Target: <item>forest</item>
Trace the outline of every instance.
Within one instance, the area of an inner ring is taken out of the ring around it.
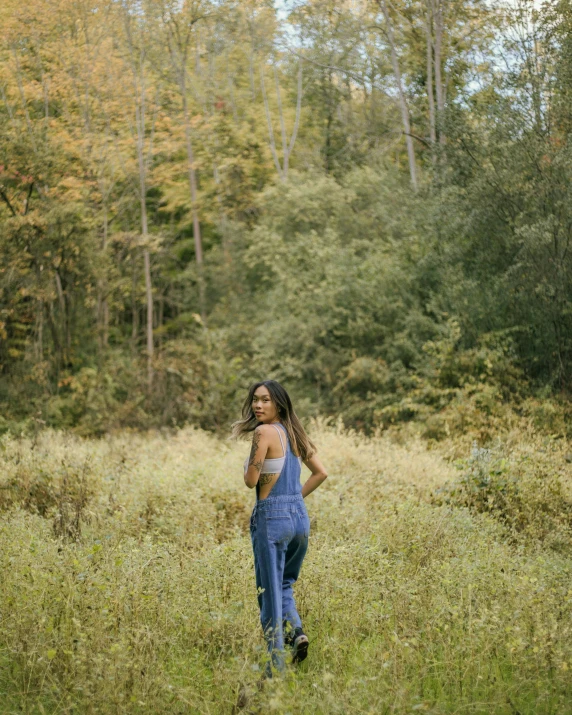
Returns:
[[[565,429],[572,375],[571,127],[572,58],[570,2],[495,4],[484,0],[300,0],[273,5],[269,0],[29,0],[5,0],[2,7],[0,57],[0,430],[19,432],[49,426],[94,436],[118,428],[174,427],[189,423],[226,432],[251,381],[271,377],[287,384],[302,416],[341,416],[346,426],[370,433],[411,422],[434,440],[470,428],[483,435],[524,416],[557,432]]]
[[[0,715],[254,715],[271,712],[287,715],[567,715],[572,709],[572,4],[563,0],[2,0],[0,18]],[[248,445],[228,439],[250,384],[275,379],[286,388],[329,476],[307,499],[309,549],[294,594],[309,642],[308,658],[265,680],[266,654],[258,607],[252,546],[253,496],[242,475]]]

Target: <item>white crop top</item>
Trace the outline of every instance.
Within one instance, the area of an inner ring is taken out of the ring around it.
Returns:
[[[274,424],[273,425],[278,432],[284,455],[280,458],[264,459],[260,474],[273,474],[281,472],[286,459],[285,451],[286,452],[281,429]],[[249,458],[246,458],[244,465],[244,472],[247,473]],[[299,457],[299,461],[301,462],[301,458]]]

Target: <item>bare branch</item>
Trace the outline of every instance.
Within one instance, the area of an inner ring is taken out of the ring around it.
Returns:
[[[415,134],[402,131],[401,134],[412,138],[415,139],[426,146],[430,148],[433,147],[431,143],[425,139]]]
[[[0,196],[4,201],[7,205],[13,216],[17,215],[7,195],[2,187],[0,187]]]
[[[335,65],[325,64],[303,55],[299,53],[287,45],[285,45],[286,50],[299,59],[299,60],[306,61],[315,66],[344,74],[354,80],[361,85],[364,85],[364,77],[357,74],[347,69]],[[385,91],[385,88],[370,81],[369,85],[381,91]]]

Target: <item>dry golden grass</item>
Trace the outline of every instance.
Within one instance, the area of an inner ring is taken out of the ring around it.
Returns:
[[[0,554],[3,577],[0,587],[0,713],[189,713],[274,712],[293,713],[572,713],[572,587],[572,567],[565,528],[554,551],[532,517],[518,533],[491,514],[451,503],[438,506],[436,497],[447,482],[458,482],[460,473],[450,457],[464,451],[465,445],[451,443],[430,450],[422,440],[367,439],[318,421],[311,430],[331,477],[306,501],[312,522],[310,548],[295,594],[311,641],[310,658],[295,671],[256,689],[265,652],[257,611],[248,521],[254,495],[242,485],[242,461],[249,448],[190,428],[171,434],[119,434],[100,440],[81,440],[66,433],[43,432],[34,440],[1,439]],[[548,474],[562,482],[570,480],[569,448],[561,441],[514,433],[502,447],[507,465],[530,484],[523,498],[535,499],[533,474]]]

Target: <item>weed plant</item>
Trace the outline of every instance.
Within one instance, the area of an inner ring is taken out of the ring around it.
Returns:
[[[295,594],[311,643],[309,660],[257,689],[265,654],[258,616],[248,521],[254,494],[243,486],[241,465],[248,448],[190,428],[169,434],[119,434],[92,441],[45,430],[29,440],[4,436],[1,441],[0,524],[0,712],[5,713],[328,713],[572,713],[572,546],[566,502],[571,470],[564,441],[516,436],[493,454],[473,452],[459,470],[447,455],[457,448],[430,449],[422,442],[362,437],[316,421],[311,431],[331,476],[307,501],[312,525],[310,547]]]

